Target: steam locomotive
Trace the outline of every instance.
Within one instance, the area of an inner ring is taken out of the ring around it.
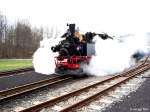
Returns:
[[[61,41],[60,41],[58,45],[50,47],[53,52],[57,52],[60,54],[56,57],[55,58],[55,62],[56,66],[55,71],[57,74],[66,75],[82,76],[84,74],[82,66],[84,64],[89,64],[90,60],[93,54],[94,56],[95,54],[95,44],[93,41],[94,36],[98,35],[98,36],[104,40],[109,38],[112,39],[114,39],[106,34],[107,33],[100,34],[89,32],[88,32],[84,34],[80,34],[78,29],[75,28],[75,24],[67,24],[68,27],[67,32],[62,35],[61,38],[65,38]]]

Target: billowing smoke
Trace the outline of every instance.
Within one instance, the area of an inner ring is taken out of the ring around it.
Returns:
[[[147,53],[148,46],[147,41],[146,35],[142,34],[138,34],[134,35],[131,34],[131,35],[120,36],[120,38],[115,38],[115,36],[113,40],[110,39],[104,40],[98,37],[95,38],[95,45],[96,55],[92,57],[92,59],[89,65],[84,65],[83,68],[85,72],[92,75],[96,75],[98,76],[103,75],[110,74],[122,71],[123,70],[126,68],[130,67],[132,65],[139,59],[144,55],[141,55]]]
[[[130,35],[126,35],[118,37],[114,37],[114,39],[113,40],[109,39],[103,40],[97,36],[97,37],[94,38],[96,54],[94,57],[93,55],[89,65],[88,66],[86,65],[83,66],[84,71],[88,74],[100,76],[101,75],[105,75],[114,73],[119,72],[129,67],[134,64],[137,60],[137,56],[140,60],[141,53],[143,54],[147,53],[147,48],[148,48],[146,35],[138,34],[134,35],[132,34],[128,34]],[[37,72],[45,74],[51,74],[55,72],[55,66],[54,57],[58,55],[57,53],[53,53],[51,50],[51,47],[58,44],[60,42],[61,38],[55,38],[57,39],[52,38],[50,39],[43,39],[45,40],[41,41],[40,46],[34,54],[33,58],[33,62],[36,73]]]
[[[60,40],[60,38],[54,39],[55,38],[47,39],[48,38],[44,39],[40,42],[40,49],[39,47],[35,53],[34,52],[33,59],[33,65],[35,69],[36,72],[44,74],[48,74],[46,75],[54,73],[55,66],[54,57],[57,56],[57,53],[53,53],[51,50],[51,47],[54,45],[58,44],[58,43]]]

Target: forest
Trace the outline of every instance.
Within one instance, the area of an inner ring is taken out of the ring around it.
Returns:
[[[41,28],[35,26],[33,27],[28,20],[16,20],[18,21],[12,24],[9,24],[6,16],[0,13],[0,59],[21,58],[21,59],[28,58],[32,58],[33,54],[39,46],[40,41],[43,39],[44,31],[43,32],[43,27],[39,27]],[[50,30],[47,30],[47,34],[49,31]],[[52,29],[51,30],[52,32]]]

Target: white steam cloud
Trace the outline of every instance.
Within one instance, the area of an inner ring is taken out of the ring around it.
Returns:
[[[55,72],[54,70],[55,68],[55,63],[54,59],[57,55],[57,53],[53,53],[51,50],[51,47],[54,45],[59,44],[57,43],[61,40],[58,38],[56,39],[52,38],[50,39],[43,39],[40,43],[40,49],[39,47],[35,53],[34,52],[33,59],[33,65],[35,69],[36,72],[44,74],[51,74]]]
[[[86,73],[93,75],[97,75],[97,76],[110,74],[122,71],[123,70],[126,68],[130,67],[133,63],[132,55],[138,51],[142,52],[147,53],[148,47],[146,35],[142,34],[137,34],[135,35],[128,35],[122,36],[119,38],[115,38],[115,36],[113,40],[109,39],[105,40],[103,40],[97,37],[95,39],[96,44],[95,45],[96,55],[92,57],[92,59],[89,65],[88,66],[84,65],[83,68]]]
[[[119,38],[115,37],[114,38],[112,41],[111,39],[103,40],[97,36],[97,37],[94,38],[95,44],[96,55],[92,57],[92,58],[89,65],[85,65],[83,66],[84,72],[88,73],[87,74],[100,76],[114,73],[119,72],[129,67],[133,64],[133,60],[132,60],[131,56],[138,51],[143,51],[141,52],[147,53],[147,51],[148,47],[146,34],[139,34],[133,35],[129,34],[131,35],[126,35],[118,37]],[[58,55],[57,53],[53,53],[51,50],[51,47],[58,44],[60,42],[61,38],[55,38],[57,39],[52,38],[50,39],[43,39],[43,41],[41,41],[40,46],[34,54],[33,58],[33,62],[36,73],[37,72],[44,74],[51,74],[55,72],[55,64],[54,57]]]

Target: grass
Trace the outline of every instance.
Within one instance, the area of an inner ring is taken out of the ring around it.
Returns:
[[[32,60],[30,59],[0,59],[0,72],[3,71],[15,70],[16,69],[30,67],[32,66]]]

